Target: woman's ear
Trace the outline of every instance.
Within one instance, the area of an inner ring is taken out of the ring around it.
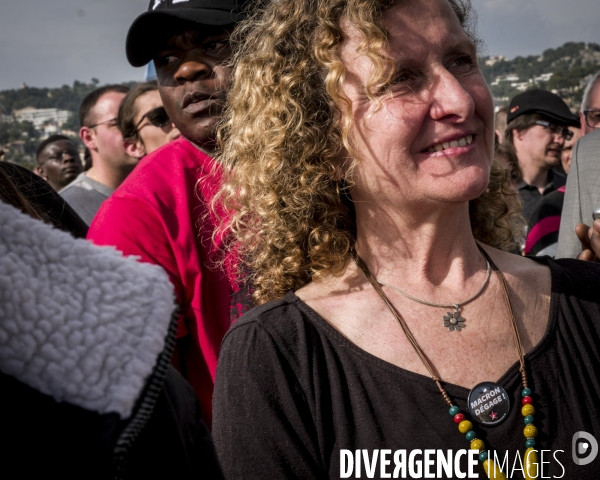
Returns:
[[[123,144],[125,152],[130,156],[134,158],[141,159],[146,155],[145,148],[141,140],[124,140]]]

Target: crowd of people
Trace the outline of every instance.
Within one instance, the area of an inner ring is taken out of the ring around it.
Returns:
[[[83,162],[73,139],[53,134],[39,145],[34,173],[0,161],[0,377],[10,418],[5,434],[14,438],[10,452],[26,476],[51,470],[65,477],[120,478],[363,478],[359,452],[407,451],[404,462],[391,461],[406,477],[409,452],[473,450],[488,478],[512,477],[498,458],[520,456],[523,477],[593,478],[598,467],[571,462],[572,436],[584,430],[600,439],[600,417],[595,409],[600,389],[600,193],[600,71],[590,78],[576,115],[556,93],[529,89],[497,109],[477,64],[478,52],[470,2],[463,0],[186,0],[154,0],[129,28],[125,48],[131,66],[155,65],[157,80],[135,86],[107,85],[89,94],[79,107],[80,134],[89,162]],[[491,409],[474,408],[493,391],[501,393]],[[44,451],[41,463],[25,461],[32,445]],[[569,452],[545,465],[542,451]],[[389,478],[382,455],[376,478]],[[455,462],[462,472],[469,469],[466,455]],[[357,452],[355,464],[343,452]]]

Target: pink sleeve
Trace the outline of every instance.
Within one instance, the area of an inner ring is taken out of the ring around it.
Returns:
[[[183,291],[176,260],[170,247],[171,241],[166,235],[166,229],[156,211],[145,203],[134,199],[112,197],[105,201],[91,224],[88,234],[87,239],[98,245],[113,246],[126,255],[140,256],[140,261],[159,265],[165,269],[174,285],[178,303],[182,305]],[[188,333],[184,322],[180,320],[178,328],[178,337],[184,336]]]

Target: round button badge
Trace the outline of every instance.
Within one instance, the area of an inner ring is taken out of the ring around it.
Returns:
[[[496,426],[506,419],[510,410],[510,401],[507,393],[504,388],[497,384],[492,382],[484,382],[475,386],[470,392],[468,398],[468,406],[471,416],[480,423],[487,426]]]

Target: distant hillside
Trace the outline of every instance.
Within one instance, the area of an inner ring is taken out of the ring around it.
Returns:
[[[72,112],[68,121],[62,125],[63,130],[70,131],[74,139],[79,140],[76,133],[79,129],[78,111],[81,102],[85,96],[100,86],[98,79],[92,79],[91,83],[74,82],[72,86],[64,85],[59,88],[40,88],[24,86],[18,89],[0,91],[0,150],[5,152],[4,160],[15,162],[30,168],[34,166],[35,162],[33,157],[37,146],[45,136],[41,131],[36,129],[32,123],[27,121],[17,121],[13,115],[17,111],[29,107],[37,109],[55,108]],[[131,87],[138,82],[130,82],[124,84]]]
[[[19,110],[27,107],[40,108],[57,108],[74,112],[78,111],[80,103],[84,97],[98,86],[98,82],[95,78],[92,83],[83,83],[76,80],[72,86],[65,85],[59,88],[38,88],[25,86],[19,89],[0,91],[0,101],[5,115],[11,115],[15,110]]]
[[[89,83],[83,83],[76,80],[72,86],[67,85],[57,88],[40,88],[24,86],[18,89],[0,91],[0,111],[6,115],[12,115],[15,110],[19,110],[27,107],[40,108],[56,108],[73,112],[77,112],[81,102],[86,95],[95,89],[99,87],[99,81],[95,78]],[[129,82],[124,85],[133,86],[137,82]]]
[[[480,59],[481,67],[497,103],[507,103],[514,95],[531,88],[540,88],[554,91],[567,101],[573,110],[578,108],[587,78],[600,69],[600,45],[595,43],[569,42],[555,49],[548,49],[538,56],[517,57],[509,60],[502,56],[488,56]]]

